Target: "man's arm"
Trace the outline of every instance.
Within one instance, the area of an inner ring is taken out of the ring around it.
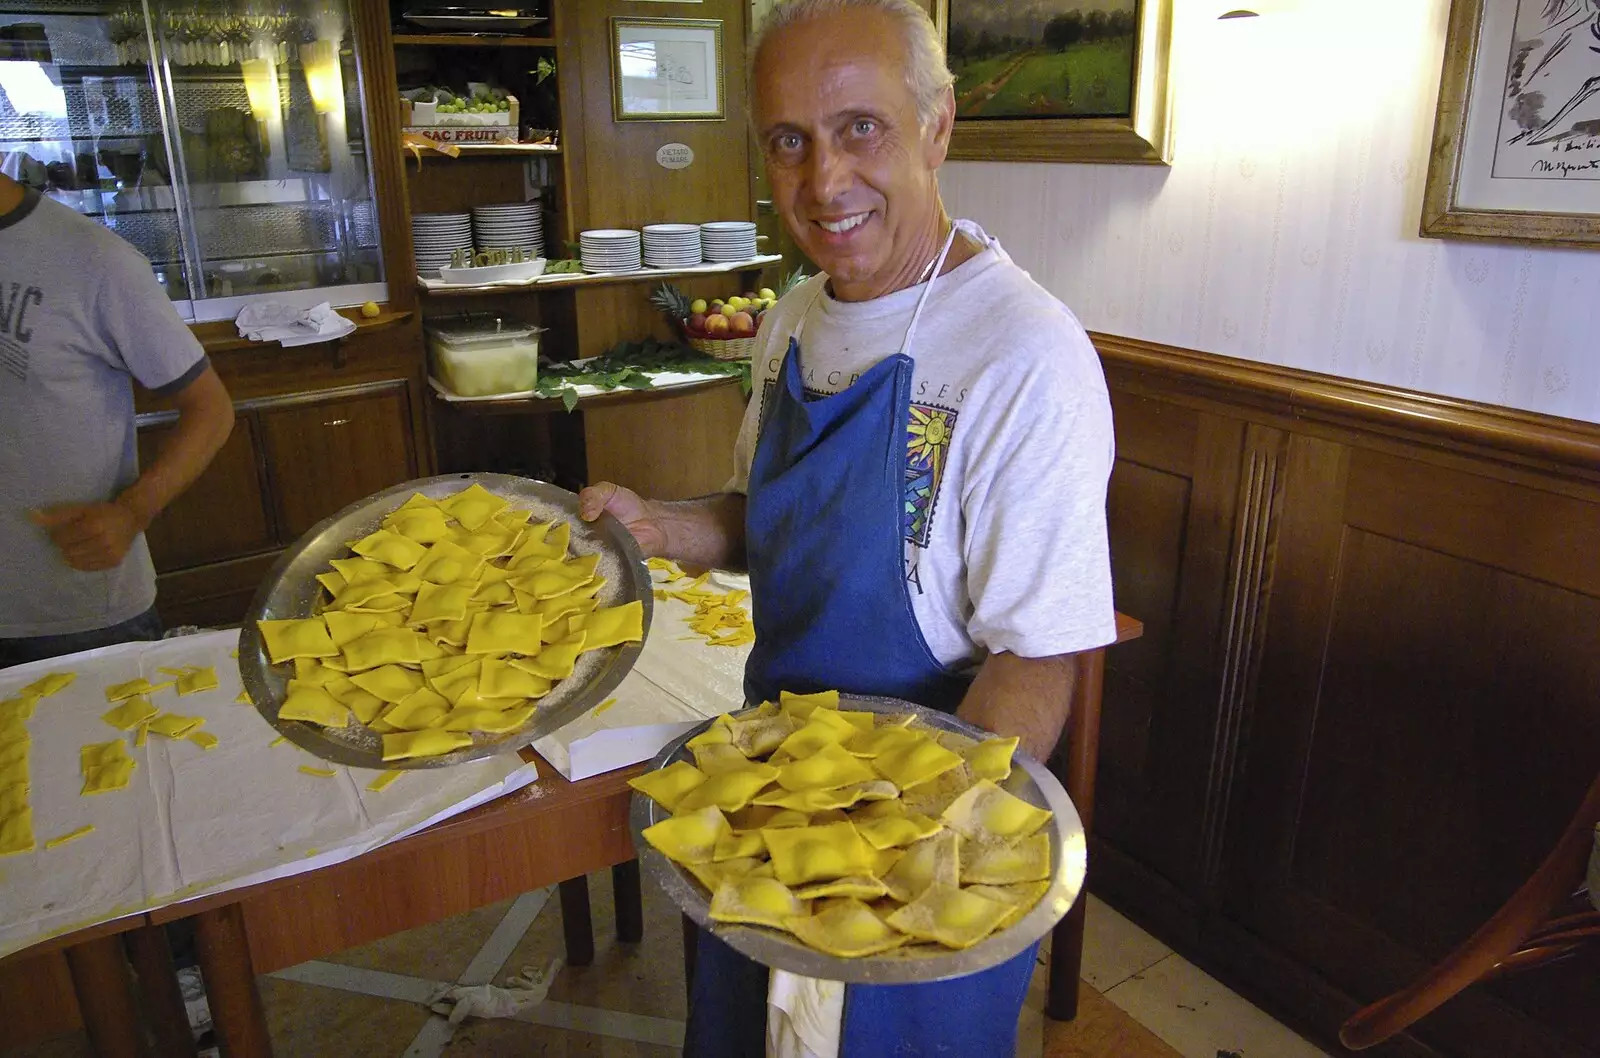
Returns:
[[[1045,763],[1055,749],[1070,713],[1075,689],[1076,653],[1033,658],[997,652],[986,659],[955,715],[961,719],[1002,736],[1018,736],[1020,749]]]
[[[635,538],[645,555],[671,558],[704,568],[743,569],[745,564],[745,495],[738,493],[721,493],[684,501],[647,501],[628,489],[609,482],[601,482],[580,492],[580,517],[591,522],[606,511],[617,517]]]
[[[195,481],[228,438],[234,422],[233,404],[222,382],[209,365],[190,384],[170,397],[180,417],[154,462],[142,472],[139,478],[111,502],[60,506],[33,513],[33,521],[47,529],[67,565],[82,572],[112,569],[121,563],[133,541],[165,507]]]

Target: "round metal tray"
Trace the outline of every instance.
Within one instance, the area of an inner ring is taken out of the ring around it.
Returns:
[[[642,793],[634,792],[630,815],[635,845],[644,868],[690,918],[741,953],[763,965],[814,978],[853,984],[900,984],[938,981],[969,975],[1006,962],[1043,937],[1070,910],[1084,886],[1087,860],[1086,838],[1078,813],[1063,787],[1043,765],[1019,751],[1009,778],[999,785],[1017,797],[1053,812],[1051,823],[1053,872],[1050,888],[1021,920],[965,950],[946,950],[920,945],[862,958],[842,958],[819,951],[780,931],[753,926],[712,922],[709,916],[709,895],[694,878],[643,839],[642,830],[670,816],[662,806]],[[845,697],[841,698],[841,708],[887,713],[913,713],[927,726],[981,740],[994,736],[943,712],[892,699]],[[708,721],[668,744],[652,761],[648,770],[656,770],[680,760],[694,760],[684,744],[715,721]]]
[[[291,742],[332,763],[366,768],[409,769],[444,767],[519,749],[566,725],[602,702],[630,671],[642,649],[642,641],[582,654],[573,675],[557,685],[522,729],[502,734],[474,733],[474,745],[440,756],[383,761],[381,736],[353,720],[347,729],[329,729],[299,721],[283,721],[277,716],[293,671],[292,663],[272,665],[257,626],[257,620],[311,617],[323,589],[314,577],[329,570],[331,560],[349,555],[348,545],[376,530],[384,517],[414,493],[441,499],[475,483],[531,512],[533,521],[560,519],[571,523],[570,551],[578,555],[600,552],[597,573],[607,579],[597,598],[603,608],[641,600],[647,635],[654,607],[650,576],[632,535],[609,513],[591,524],[580,521],[576,495],[548,483],[499,474],[455,474],[416,480],[389,488],[347,507],[312,527],[280,557],[257,591],[241,627],[238,655],[243,685],[262,716]]]

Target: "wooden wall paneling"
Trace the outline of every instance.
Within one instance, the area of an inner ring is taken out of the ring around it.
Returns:
[[[365,390],[347,395],[330,395],[261,408],[258,412],[282,544],[290,544],[318,521],[356,500],[416,476],[418,466],[413,437],[407,426],[409,408],[404,383],[383,385],[378,391]]]
[[[458,159],[426,154],[420,165],[407,154],[405,187],[411,213],[466,212],[473,206],[504,202],[525,201],[524,171],[525,160],[514,157],[464,156]],[[415,288],[415,267],[409,262],[405,277],[411,287]],[[547,238],[554,243],[553,232],[547,232]]]
[[[744,45],[749,14],[747,0],[710,0],[689,4],[653,3],[644,7],[626,0],[567,0],[563,7],[562,39],[575,38],[577,62],[583,78],[582,97],[572,102],[581,109],[582,165],[569,169],[569,198],[586,200],[574,213],[582,227],[639,227],[647,223],[754,219],[746,127]],[[614,16],[722,19],[725,119],[713,121],[617,121],[613,120],[610,17]],[[656,164],[656,150],[666,143],[684,143],[695,152],[694,164],[672,172]],[[562,79],[563,111],[567,115],[567,79]],[[562,61],[572,63],[574,52],[565,46]]]
[[[355,28],[355,43],[364,95],[366,122],[366,161],[372,175],[383,247],[384,269],[389,289],[389,304],[396,309],[411,309],[416,303],[413,257],[400,142],[401,117],[390,21],[390,6],[387,0],[351,0],[350,9]]]
[[[180,569],[275,547],[275,536],[263,490],[261,464],[252,416],[238,416],[232,434],[200,477],[162,512],[149,528],[147,538],[155,566],[162,571]],[[142,466],[150,466],[174,427],[160,423],[138,430],[139,459]]]
[[[44,954],[0,960],[0,1052],[10,1053],[79,1029],[82,1024],[64,951],[59,949]]]
[[[164,624],[169,628],[185,625],[204,627],[223,627],[236,624],[242,619],[257,589],[281,554],[281,548],[258,554],[176,571],[159,573],[157,579],[157,606]]]
[[[573,357],[591,357],[607,352],[620,342],[654,337],[663,340],[676,340],[682,337],[650,300],[656,284],[638,283],[573,288],[571,295],[576,324],[577,348],[571,352]],[[745,273],[731,275],[673,279],[672,284],[691,298],[727,298],[744,291],[740,284]]]
[[[589,481],[611,480],[652,498],[668,500],[693,498],[720,491],[733,473],[733,447],[747,402],[738,384],[731,381],[682,395],[663,394],[659,400],[585,409],[583,418]]]

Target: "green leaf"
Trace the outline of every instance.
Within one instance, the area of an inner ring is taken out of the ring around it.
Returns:
[[[579,395],[576,389],[569,386],[563,388],[562,395],[562,400],[565,410],[570,413],[576,408],[579,400]]]

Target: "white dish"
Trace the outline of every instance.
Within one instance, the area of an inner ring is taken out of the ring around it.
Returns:
[[[441,268],[440,278],[447,284],[476,286],[500,282],[529,280],[542,274],[547,264],[545,259],[541,258],[534,261],[512,264],[483,266],[470,268]]]

